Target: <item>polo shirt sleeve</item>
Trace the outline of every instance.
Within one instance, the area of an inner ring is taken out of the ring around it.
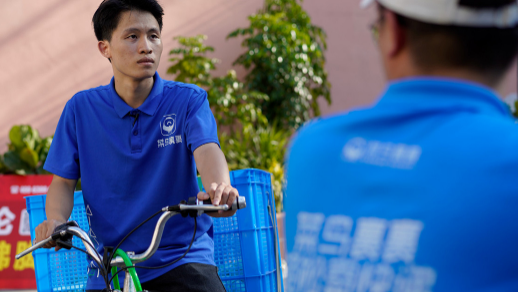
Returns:
[[[58,176],[69,179],[80,179],[79,158],[76,131],[76,125],[75,112],[73,104],[73,98],[67,102],[57,126],[49,152],[46,161],[44,165],[44,169]]]
[[[185,130],[185,134],[188,148],[192,152],[202,145],[210,143],[215,143],[220,147],[217,132],[217,125],[209,105],[206,91],[202,90],[200,93],[197,92],[193,94],[189,100],[186,119]]]

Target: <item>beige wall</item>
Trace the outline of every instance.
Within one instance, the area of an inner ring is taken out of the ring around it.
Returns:
[[[77,91],[109,83],[112,74],[110,64],[97,52],[96,41],[91,24],[91,17],[101,0],[0,0],[0,81],[0,152],[5,152],[9,128],[15,124],[31,124],[44,136],[52,134],[65,104]],[[324,28],[328,35],[327,68],[332,86],[332,106],[322,105],[323,113],[330,114],[372,103],[383,88],[383,77],[374,45],[368,30],[368,25],[374,19],[373,11],[361,11],[358,7],[359,0],[305,0],[303,4],[315,23]],[[235,28],[248,25],[246,17],[261,7],[263,0],[161,0],[165,13],[163,34],[164,48],[159,73],[163,78],[172,79],[164,73],[169,65],[167,53],[176,45],[172,38],[179,35],[186,36],[205,34],[209,35],[208,43],[217,49],[213,56],[222,60],[217,73],[222,74],[232,67],[232,63],[243,50],[238,39],[225,40],[226,35]],[[504,96],[516,90],[516,70],[513,70],[503,92]],[[241,68],[237,68],[240,75],[245,71]]]

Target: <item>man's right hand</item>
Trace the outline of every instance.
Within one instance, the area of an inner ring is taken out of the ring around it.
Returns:
[[[39,225],[35,228],[36,235],[35,242],[36,243],[46,239],[51,236],[54,232],[55,228],[60,225],[66,223],[59,220],[49,219],[51,220],[46,220],[44,221]],[[51,240],[42,247],[44,248],[48,248],[55,247],[55,251],[57,251],[62,248],[58,246],[57,246],[55,241]]]

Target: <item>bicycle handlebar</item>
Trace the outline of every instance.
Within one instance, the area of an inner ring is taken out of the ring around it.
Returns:
[[[189,204],[180,204],[162,208],[163,213],[157,222],[149,248],[144,252],[140,254],[128,255],[133,264],[144,261],[150,258],[157,251],[162,236],[165,225],[168,219],[175,215],[190,212],[197,212],[189,214],[198,216],[204,213],[242,209],[246,207],[246,201],[245,197],[238,197],[234,202],[230,208],[226,204],[218,206],[211,205],[210,200],[201,202],[194,197],[189,199]],[[55,233],[48,238],[23,251],[15,256],[16,260],[24,256],[43,246],[50,241],[69,235],[75,235],[81,239],[85,247],[87,252],[99,266],[103,266],[103,257],[98,254],[87,233],[78,227],[68,226],[65,229]],[[121,257],[118,256],[110,261],[110,266],[124,267],[125,263]]]
[[[42,247],[47,243],[52,240],[52,236],[50,236],[50,237],[37,243],[29,248],[16,255],[15,254],[15,259],[17,260],[26,255],[32,252],[37,249],[41,248]]]
[[[246,201],[245,197],[237,197],[236,201],[235,199],[230,209],[231,210],[235,210],[242,209],[246,207]],[[203,201],[203,205],[207,204],[208,205],[212,205],[212,203],[210,199],[206,199],[208,200]]]

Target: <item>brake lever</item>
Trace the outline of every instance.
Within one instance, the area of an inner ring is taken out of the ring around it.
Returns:
[[[76,221],[72,220],[60,225],[55,228],[54,232],[51,237],[52,237],[52,240],[56,241],[56,245],[62,248],[69,249],[73,248],[72,247],[72,241],[73,235],[66,232],[67,231],[69,227],[79,227],[78,223]]]

